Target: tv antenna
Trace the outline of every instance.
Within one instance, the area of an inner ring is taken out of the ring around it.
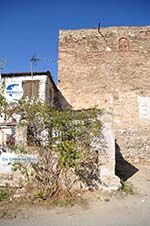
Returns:
[[[33,67],[36,63],[40,61],[45,62],[52,62],[52,63],[57,61],[50,58],[43,57],[43,58],[36,57],[36,55],[33,55],[30,59],[30,68],[32,80],[32,92],[31,93],[33,97]]]
[[[1,87],[2,79],[2,71],[4,67],[4,66],[7,62],[7,59],[1,59],[0,62],[0,85]]]
[[[102,33],[101,30],[101,23],[99,21],[98,26],[98,32],[99,34],[103,39],[105,43],[106,47],[106,51],[111,51],[111,49],[108,45],[107,39],[105,37]]]
[[[57,61],[49,58],[44,57],[42,58],[36,57],[36,55],[33,55],[30,60],[30,68],[32,76],[33,74],[33,65],[40,61],[45,62],[55,62]]]

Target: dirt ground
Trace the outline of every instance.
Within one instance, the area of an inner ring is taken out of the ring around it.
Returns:
[[[18,207],[14,206],[10,208],[5,204],[5,210],[6,214],[2,214],[3,207],[0,202],[0,211],[1,213],[0,226],[54,226],[150,226],[150,163],[139,163],[133,165],[139,170],[126,181],[131,184],[134,189],[135,194],[127,194],[128,190],[125,192],[118,192],[117,194],[103,193],[99,191],[95,192],[86,192],[85,197],[89,202],[89,204],[81,206],[76,205],[72,207],[61,207],[49,208],[30,206],[32,207]]]

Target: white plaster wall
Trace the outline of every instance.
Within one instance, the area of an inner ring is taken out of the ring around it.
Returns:
[[[33,78],[33,80],[39,80],[39,99],[41,102],[45,102],[46,100],[46,86],[47,76],[45,75],[34,75]],[[31,75],[29,76],[21,76],[9,77],[5,77],[5,80],[3,77],[3,81],[5,81],[5,85],[6,87],[8,83],[13,82],[11,83],[16,82],[28,81],[26,80],[30,81],[32,80],[32,76]]]
[[[2,145],[6,146],[7,136],[8,135],[13,135],[14,133],[14,128],[7,126],[9,127],[5,126],[4,127],[0,127],[0,146],[4,146]]]

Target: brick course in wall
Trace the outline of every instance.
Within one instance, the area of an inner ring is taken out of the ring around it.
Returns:
[[[96,29],[66,30],[59,31],[59,63],[58,67],[59,81],[59,88],[64,96],[72,107],[75,109],[88,108],[96,106],[102,109],[112,112],[114,116],[115,133],[118,144],[124,157],[132,159],[143,159],[150,160],[150,98],[150,26],[143,27],[119,27],[101,28],[102,37]],[[139,98],[141,102],[139,104]]]

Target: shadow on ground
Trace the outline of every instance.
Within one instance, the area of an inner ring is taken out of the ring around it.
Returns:
[[[125,181],[129,178],[133,176],[135,173],[139,171],[139,169],[138,169],[134,166],[124,159],[121,153],[119,145],[118,145],[116,141],[115,144],[115,148],[116,160],[115,173],[121,180]]]

